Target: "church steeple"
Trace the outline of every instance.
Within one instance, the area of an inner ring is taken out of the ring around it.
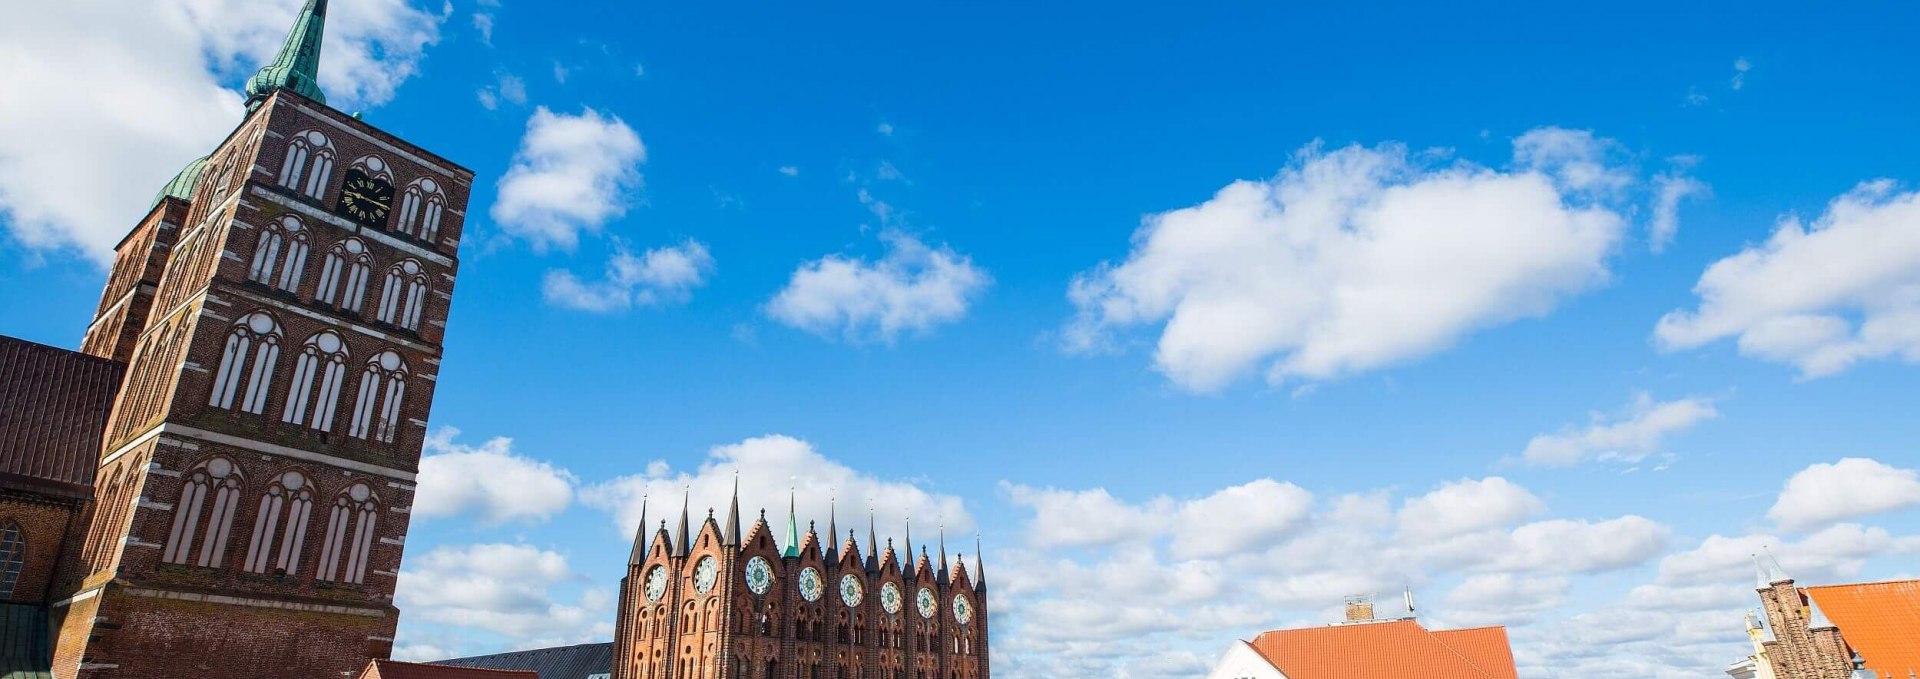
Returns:
[[[288,89],[308,98],[324,104],[325,98],[317,82],[318,69],[328,0],[309,0],[298,15],[278,54],[272,62],[262,68],[246,81],[245,88],[248,109],[252,110],[276,90]]]
[[[869,546],[867,552],[866,570],[871,571],[879,571],[880,557],[875,526],[874,509],[870,499],[869,508]]]
[[[837,497],[830,497],[830,522],[824,559],[829,563],[837,563],[839,556],[837,522]]]
[[[976,589],[984,589],[986,585],[986,577],[984,571],[984,567],[980,537],[979,533],[976,531],[976,565],[973,575],[973,579]]]
[[[643,511],[637,526],[629,562],[629,566],[638,566],[645,560],[647,549],[647,508],[648,496],[643,494]]]
[[[683,499],[683,509],[680,519],[678,534],[676,541],[679,556],[683,557],[690,554],[691,538],[689,527],[690,487],[685,492]]]
[[[797,489],[790,485],[789,521],[786,533],[786,545],[783,551],[783,557],[800,557],[800,536],[797,526],[796,499]]]
[[[734,476],[733,495],[727,519],[725,545],[731,547],[737,547],[742,543],[741,530],[738,516],[739,512],[739,476],[737,470]]]
[[[943,585],[948,583],[950,575],[950,570],[948,565],[947,550],[944,543],[944,522],[939,525],[939,535],[938,542],[939,554],[938,570],[936,576],[936,580]]]

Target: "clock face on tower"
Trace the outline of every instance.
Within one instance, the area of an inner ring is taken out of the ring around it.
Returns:
[[[969,623],[972,616],[972,611],[970,601],[962,594],[956,594],[953,598],[952,605],[952,609],[955,620],[960,624],[964,625]]]
[[[372,176],[360,168],[356,167],[346,171],[336,210],[365,226],[384,228],[391,208],[394,191],[393,186],[383,178]]]
[[[931,619],[937,611],[938,605],[938,601],[935,595],[930,589],[922,587],[918,591],[916,597],[916,603],[918,611],[923,618]]]
[[[883,586],[881,593],[881,600],[883,608],[887,614],[897,614],[901,611],[903,602],[900,589],[895,583],[889,582]]]
[[[863,588],[861,582],[856,576],[850,574],[843,576],[840,585],[840,594],[843,601],[848,607],[857,607],[863,598]]]
[[[697,563],[694,576],[694,582],[697,592],[701,594],[707,594],[712,590],[717,581],[717,562],[713,557],[709,556],[703,558]]]
[[[771,586],[772,575],[769,563],[764,558],[756,556],[749,560],[745,570],[745,579],[750,590],[755,594],[765,594]]]
[[[649,601],[657,602],[663,598],[666,592],[668,584],[668,576],[664,567],[656,566],[647,573],[645,581],[645,593]]]
[[[810,566],[803,569],[799,576],[798,581],[799,590],[805,601],[810,602],[818,601],[823,596],[823,583],[819,571]]]

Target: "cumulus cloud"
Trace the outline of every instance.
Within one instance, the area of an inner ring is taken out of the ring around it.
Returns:
[[[1571,592],[1583,576],[1624,571],[1650,563],[1669,545],[1668,527],[1640,516],[1534,519],[1548,508],[1535,494],[1498,476],[1444,483],[1425,493],[1403,497],[1390,490],[1319,497],[1291,483],[1264,478],[1186,499],[1161,496],[1132,501],[1102,489],[1068,489],[1002,485],[1016,505],[1028,510],[1024,545],[995,552],[997,655],[1015,677],[1076,676],[1181,677],[1205,672],[1222,640],[1279,627],[1315,625],[1337,620],[1343,595],[1427,588],[1444,592],[1421,615],[1430,625],[1523,624],[1563,612],[1578,599]],[[1377,614],[1387,617],[1405,614],[1396,596],[1378,601]]]
[[[146,210],[158,188],[192,159],[207,153],[240,121],[243,111],[239,92],[231,87],[271,58],[290,27],[299,3],[228,0],[160,0],[134,3],[76,0],[69,2],[26,3],[12,9],[0,25],[0,128],[15,132],[0,136],[0,215],[12,237],[34,249],[71,249],[106,264],[116,243]],[[445,18],[401,0],[338,0],[331,5],[320,68],[321,85],[333,106],[348,111],[385,104],[418,69]],[[21,131],[74,131],[60,134]]]
[[[991,277],[967,257],[946,246],[932,247],[903,232],[889,230],[880,234],[887,251],[878,261],[834,255],[803,263],[792,275],[786,286],[765,307],[769,316],[781,323],[826,337],[838,336],[850,342],[892,342],[902,334],[924,334],[939,326],[964,318],[972,302],[991,283]]]
[[[1836,522],[1920,505],[1920,473],[1913,469],[1901,469],[1869,458],[1845,458],[1836,462],[1813,464],[1791,477],[1766,515],[1784,530],[1801,531],[1828,525]]]
[[[495,83],[481,89],[477,95],[483,107],[492,110],[497,109],[502,101],[516,105],[524,105],[528,102],[526,88],[523,78],[503,72],[498,75]]]
[[[538,249],[553,247],[572,250],[582,233],[598,233],[606,222],[623,215],[643,181],[639,169],[646,153],[640,137],[622,120],[587,107],[579,114],[556,113],[538,106],[528,121],[526,132],[508,170],[499,181],[498,196],[489,213],[507,233],[532,243]]]
[[[1287,168],[1271,180],[1234,182],[1200,205],[1149,216],[1134,236],[1132,251],[1123,262],[1099,266],[1074,278],[1068,294],[1079,311],[1062,336],[1071,352],[1113,348],[1116,330],[1143,325],[1161,326],[1154,364],[1174,382],[1190,390],[1212,392],[1263,366],[1269,382],[1332,379],[1433,354],[1479,329],[1549,313],[1564,299],[1609,280],[1605,259],[1629,223],[1617,203],[1630,192],[1635,177],[1614,161],[1616,145],[1585,132],[1543,127],[1515,140],[1512,168],[1499,171],[1462,162],[1439,166],[1396,145],[1301,150]]]
[[[977,526],[961,497],[928,490],[910,480],[888,479],[861,472],[823,455],[806,441],[782,435],[769,435],[711,448],[697,468],[677,470],[662,460],[650,463],[643,473],[620,477],[588,487],[581,493],[584,503],[609,512],[621,535],[631,535],[644,509],[654,529],[664,520],[671,526],[678,518],[684,501],[690,509],[694,531],[710,510],[717,521],[724,519],[735,481],[739,482],[742,530],[748,530],[763,508],[776,529],[775,539],[783,537],[791,488],[802,532],[812,521],[824,540],[836,498],[841,541],[848,529],[857,529],[865,550],[867,513],[871,506],[883,545],[888,538],[904,539],[909,517],[917,530],[915,541],[923,547],[933,544],[943,524],[950,536],[970,536]],[[956,541],[948,547],[956,552],[968,542]]]
[[[565,510],[572,500],[577,479],[571,472],[545,461],[522,456],[514,452],[512,438],[496,437],[476,446],[456,442],[460,430],[444,426],[431,433],[425,445],[412,513],[425,519],[473,514],[489,525],[512,521],[542,522]]]
[[[1649,227],[1649,247],[1655,254],[1663,252],[1676,238],[1679,228],[1679,207],[1681,202],[1687,198],[1708,193],[1709,189],[1705,183],[1677,172],[1662,173],[1654,177],[1655,195],[1652,207],[1652,218]]]
[[[602,589],[587,588],[573,604],[556,601],[556,588],[583,580],[560,553],[523,544],[442,545],[422,554],[410,554],[396,588],[396,602],[418,621],[448,628],[490,632],[507,638],[518,648],[598,642],[613,634],[613,595]]]
[[[1667,437],[1687,430],[1702,422],[1718,417],[1718,413],[1711,400],[1702,398],[1688,398],[1658,403],[1648,394],[1640,392],[1623,412],[1615,415],[1593,413],[1586,427],[1568,426],[1558,433],[1538,435],[1531,439],[1520,456],[1527,464],[1541,466],[1568,466],[1592,460],[1628,463],[1637,463],[1658,452]]]
[[[1793,216],[1783,218],[1769,239],[1710,265],[1693,289],[1700,301],[1696,310],[1674,310],[1661,318],[1653,334],[1660,347],[1668,351],[1694,348],[1734,336],[1741,355],[1795,366],[1807,380],[1837,374],[1864,360],[1893,359],[1920,363],[1920,192],[1898,192],[1891,180],[1865,183],[1832,201],[1821,216],[1809,224]]]
[[[549,271],[542,286],[547,303],[564,307],[595,312],[621,311],[635,306],[644,307],[683,303],[689,299],[693,289],[703,286],[714,268],[714,260],[703,243],[689,239],[678,245],[651,249],[636,255],[622,242],[616,242],[615,251],[606,266],[605,279],[585,283],[564,269]]]

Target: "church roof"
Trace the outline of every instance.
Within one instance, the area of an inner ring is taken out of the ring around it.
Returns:
[[[539,679],[581,679],[610,673],[613,661],[613,645],[609,642],[537,649],[438,661],[431,663],[436,665],[503,670],[524,670],[534,672]]]
[[[163,201],[167,196],[187,201],[192,200],[192,193],[205,169],[205,165],[209,158],[203,156],[190,162],[162,187],[153,200],[149,209]]]
[[[0,335],[0,487],[83,497],[90,495],[107,419],[126,366],[119,362]]]
[[[1920,637],[1920,580],[1897,581],[1804,587],[1811,602],[1839,629],[1842,639],[1865,660],[1866,669],[1878,671],[1880,677],[1905,677],[1911,668],[1920,668],[1920,645],[1913,642]]]
[[[539,675],[531,671],[476,668],[405,662],[385,659],[372,659],[356,679],[540,679]]]
[[[1289,679],[1343,679],[1353,677],[1421,677],[1425,679],[1513,679],[1517,675],[1503,627],[1447,632],[1430,632],[1413,620],[1394,621],[1270,631],[1257,636],[1250,644]]]
[[[301,11],[275,59],[246,80],[245,89],[249,111],[276,90],[286,89],[323,104],[326,100],[318,85],[317,75],[328,0],[309,0]]]

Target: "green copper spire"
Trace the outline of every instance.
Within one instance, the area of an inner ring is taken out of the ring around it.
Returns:
[[[325,18],[328,0],[308,0],[298,16],[280,51],[274,60],[247,80],[245,90],[249,111],[276,90],[285,88],[324,104],[325,98],[317,83],[317,77]]]
[[[795,488],[790,487],[790,502],[789,523],[786,536],[786,546],[782,555],[789,557],[800,557],[800,537],[797,527],[797,518],[795,504],[795,496],[797,492]]]

